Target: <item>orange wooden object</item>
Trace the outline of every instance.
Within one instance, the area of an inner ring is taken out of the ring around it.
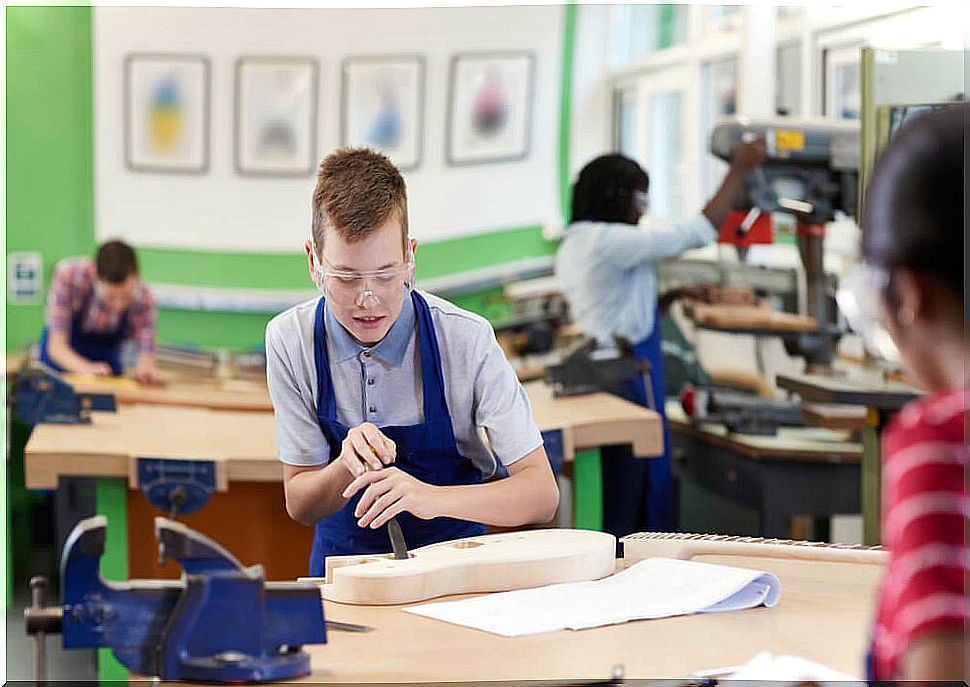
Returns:
[[[216,493],[202,509],[178,518],[181,522],[213,539],[223,546],[245,565],[262,564],[268,580],[292,580],[309,573],[309,559],[313,538],[313,529],[293,521],[286,512],[282,485],[278,482],[232,482],[227,492]],[[152,506],[139,490],[128,490],[128,558],[130,578],[178,578],[182,570],[175,561],[167,561],[164,566],[158,566],[158,549],[154,531],[154,517],[163,514]]]

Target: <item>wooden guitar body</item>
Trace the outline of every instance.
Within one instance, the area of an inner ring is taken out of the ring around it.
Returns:
[[[308,578],[321,585],[324,598],[336,602],[364,605],[387,605],[412,603],[447,595],[504,591],[601,578],[613,574],[615,566],[615,537],[607,533],[565,529],[546,529],[492,534],[439,543],[412,550],[408,560],[395,560],[391,555],[331,556],[326,559],[326,578]]]

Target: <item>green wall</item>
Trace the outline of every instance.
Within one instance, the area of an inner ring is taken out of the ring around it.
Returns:
[[[91,9],[86,7],[6,7],[6,95],[7,99],[6,156],[7,181],[6,230],[7,251],[40,250],[45,262],[45,284],[49,283],[50,269],[55,262],[70,255],[92,253],[94,244]],[[6,305],[8,351],[36,338],[43,320],[44,305]]]
[[[7,53],[7,251],[40,250],[44,261],[44,285],[48,286],[53,265],[61,258],[95,251],[94,222],[92,46],[92,9],[88,7],[10,7],[6,9]],[[143,248],[138,250],[143,275],[148,282],[188,285],[280,289],[309,288],[303,254],[227,253]],[[438,277],[527,258],[554,254],[556,244],[543,240],[540,227],[531,226],[421,245],[419,249],[418,279]],[[261,346],[269,314],[160,310],[158,333],[160,343],[246,349]],[[565,11],[563,92],[561,98],[559,169],[562,202],[567,197],[568,111],[573,39],[577,7],[567,4]],[[43,322],[44,305],[7,305],[7,351],[36,340]],[[508,313],[497,288],[452,299],[458,304],[494,319]]]

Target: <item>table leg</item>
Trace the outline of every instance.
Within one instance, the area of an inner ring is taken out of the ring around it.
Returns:
[[[100,571],[103,579],[114,581],[127,581],[128,575],[127,482],[122,478],[98,478],[96,485],[97,514],[106,516],[108,520],[105,554],[102,558]],[[98,651],[98,673],[100,682],[110,682],[116,685],[120,682],[127,684],[128,671],[113,655],[110,649],[101,647]]]
[[[880,541],[880,459],[879,436],[879,420],[876,411],[869,408],[867,422],[860,431],[860,438],[863,450],[861,461],[862,490],[861,499],[863,519],[863,544],[868,545],[878,545]]]
[[[573,528],[602,531],[603,527],[602,479],[600,453],[598,449],[575,452],[573,468],[574,472],[573,478],[574,511]]]

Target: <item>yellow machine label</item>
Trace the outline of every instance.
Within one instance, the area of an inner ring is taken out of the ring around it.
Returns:
[[[800,131],[778,130],[775,134],[775,148],[796,151],[802,151],[804,148],[804,133]]]

